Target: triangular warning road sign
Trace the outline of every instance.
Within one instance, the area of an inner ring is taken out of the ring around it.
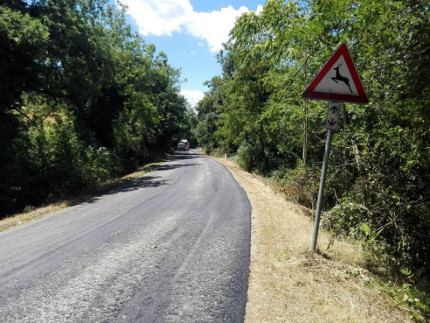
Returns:
[[[303,98],[337,101],[352,102],[364,104],[367,104],[369,101],[358,74],[350,54],[345,43],[342,43],[314,79],[308,86],[302,94]]]

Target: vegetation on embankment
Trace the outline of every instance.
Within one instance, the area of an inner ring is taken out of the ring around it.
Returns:
[[[219,56],[223,74],[208,81],[209,90],[197,107],[198,119],[195,135],[206,151],[218,150],[236,155],[237,161],[244,169],[276,179],[291,198],[312,209],[316,200],[326,133],[325,126],[326,102],[302,100],[301,93],[340,44],[346,41],[370,98],[369,105],[346,104],[345,114],[341,114],[344,126],[334,135],[326,184],[323,226],[334,234],[360,242],[366,252],[367,268],[382,276],[412,287],[404,295],[405,300],[428,314],[430,310],[429,290],[430,260],[430,129],[430,40],[430,9],[427,1],[380,1],[368,0],[357,2],[349,0],[298,1],[268,0],[260,14],[251,13],[241,16],[231,32],[231,38]]]
[[[314,253],[310,251],[313,228],[312,220],[308,215],[309,210],[292,201],[287,201],[279,185],[272,180],[246,172],[230,160],[216,159],[221,163],[228,167],[236,179],[245,190],[252,206],[251,258],[245,322],[407,322],[411,319],[424,319],[419,312],[408,307],[401,294],[397,297],[391,298],[380,289],[380,279],[365,269],[365,256],[359,245],[355,245],[333,237],[330,233],[321,230],[318,241],[319,253]]]
[[[35,1],[5,0],[0,6],[0,197],[0,218],[29,207],[42,205],[90,189],[136,169],[143,163],[154,159],[154,155],[170,150],[173,144],[188,133],[193,115],[188,108],[185,99],[179,95],[179,71],[171,67],[165,54],[156,50],[154,45],[148,44],[126,24],[124,12],[109,0],[73,0]]]

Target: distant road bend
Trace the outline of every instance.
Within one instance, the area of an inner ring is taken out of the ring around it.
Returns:
[[[250,252],[250,205],[245,193],[224,166],[193,151],[176,153],[171,160],[134,183],[79,205],[64,210],[44,219],[0,233],[0,322],[242,322],[244,317]]]

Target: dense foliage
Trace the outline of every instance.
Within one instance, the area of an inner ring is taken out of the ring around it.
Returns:
[[[125,21],[124,13],[107,0],[5,0],[0,7],[0,218],[30,205],[34,206],[91,187],[123,173],[132,170],[151,157],[154,152],[166,151],[190,129],[192,116],[183,97],[179,95],[179,72],[169,65],[165,54],[156,52],[154,45],[144,43],[143,39],[132,31]]]
[[[197,108],[199,121],[195,132],[201,144],[208,150],[218,149],[235,154],[239,163],[248,170],[271,176],[285,185],[288,193],[306,206],[313,207],[316,197],[326,133],[325,127],[326,103],[317,101],[306,101],[301,98],[301,93],[341,42],[347,43],[370,99],[370,104],[365,106],[346,104],[344,126],[334,136],[326,186],[324,225],[335,233],[364,241],[368,250],[374,252],[369,263],[391,273],[403,273],[417,277],[428,277],[430,266],[430,68],[430,13],[428,0],[386,1],[322,0],[296,1],[268,0],[260,14],[251,13],[241,16],[231,33],[231,38],[218,57],[223,70],[222,75],[208,82],[209,90]]]

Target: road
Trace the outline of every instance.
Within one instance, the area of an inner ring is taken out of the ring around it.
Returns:
[[[250,205],[245,193],[225,167],[211,159],[190,151],[175,154],[172,159],[134,183],[34,222],[0,233],[0,322],[243,322],[247,286],[250,251]]]

